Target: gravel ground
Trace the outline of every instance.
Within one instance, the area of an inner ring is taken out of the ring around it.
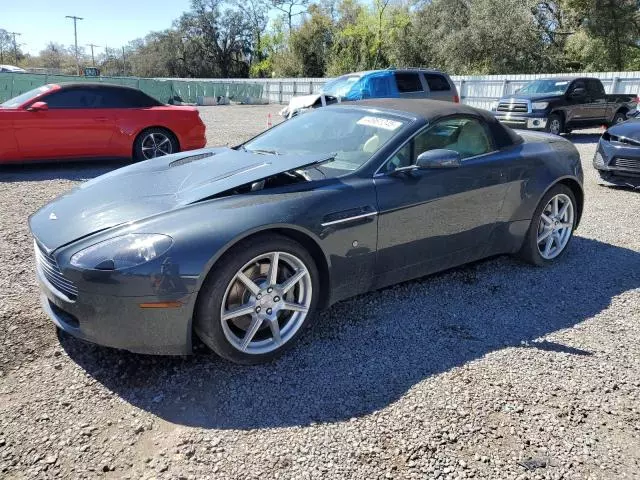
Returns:
[[[200,346],[194,356],[183,358],[147,357],[86,344],[56,331],[39,308],[26,218],[32,211],[79,182],[110,170],[114,165],[40,166],[0,171],[0,265],[4,265],[0,290],[0,478],[276,478],[607,479],[640,478],[640,192],[597,186],[590,164],[598,134],[594,131],[572,135],[582,155],[587,203],[582,223],[565,259],[548,269],[534,269],[505,256],[344,301],[327,311],[296,348],[274,364],[251,368],[229,365]],[[264,128],[268,112],[275,114],[278,106],[214,107],[202,109],[211,145],[239,142]]]

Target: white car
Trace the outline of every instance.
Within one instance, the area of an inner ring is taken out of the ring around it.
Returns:
[[[27,73],[27,71],[19,67],[10,65],[0,65],[0,73]]]

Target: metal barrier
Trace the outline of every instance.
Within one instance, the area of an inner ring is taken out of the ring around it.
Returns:
[[[184,102],[195,103],[197,97],[227,97],[235,101],[249,102],[261,100],[270,103],[287,104],[292,96],[318,93],[328,79],[324,78],[239,79],[176,79],[166,78],[150,79],[131,77],[101,77],[95,78],[52,75],[0,73],[0,102],[43,84],[72,81],[117,83],[137,87],[161,101],[166,103],[178,95]],[[607,93],[621,93],[640,94],[640,72],[599,72],[591,73],[520,75],[470,76],[451,76],[456,85],[462,102],[479,108],[489,108],[492,102],[503,96],[512,94],[529,81],[537,78],[571,76],[586,76],[600,78]]]
[[[132,77],[85,77],[39,74],[11,73],[0,73],[0,103],[34,88],[50,83],[76,82],[91,83],[100,82],[130,86],[141,90],[164,103],[169,103],[177,97],[183,102],[195,104],[197,97],[226,97],[236,101],[249,103],[263,99],[264,85],[247,79],[240,81],[235,81],[216,79],[209,80],[195,79],[151,79]]]

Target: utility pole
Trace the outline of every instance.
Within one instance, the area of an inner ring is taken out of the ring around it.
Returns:
[[[95,67],[94,49],[94,47],[99,47],[101,46],[97,45],[91,43],[87,45],[91,47],[91,48],[92,66]]]
[[[8,32],[9,34],[13,36],[14,57],[14,59],[17,67],[18,61],[17,47],[16,36],[21,36],[21,33],[15,32]]]
[[[122,46],[122,50],[123,68],[123,76],[126,76],[126,63],[125,52],[125,48],[126,47]]]
[[[74,25],[75,50],[76,63],[77,69],[77,74],[79,77],[80,73],[79,57],[78,52],[77,31],[77,20],[83,20],[83,18],[75,16],[67,16],[64,18],[68,18],[73,19]]]

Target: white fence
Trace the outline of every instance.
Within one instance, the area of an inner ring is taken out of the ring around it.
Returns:
[[[489,108],[492,102],[505,95],[509,95],[529,81],[538,78],[570,76],[587,76],[601,79],[607,93],[619,93],[640,94],[640,72],[600,72],[589,73],[518,75],[470,76],[451,76],[456,85],[462,102],[469,105],[482,108]],[[323,78],[282,78],[278,79],[210,79],[215,82],[236,83],[234,82],[257,84],[263,86],[263,99],[271,103],[287,104],[292,96],[309,94],[319,92],[327,79]],[[194,79],[194,81],[205,81],[208,79]]]

